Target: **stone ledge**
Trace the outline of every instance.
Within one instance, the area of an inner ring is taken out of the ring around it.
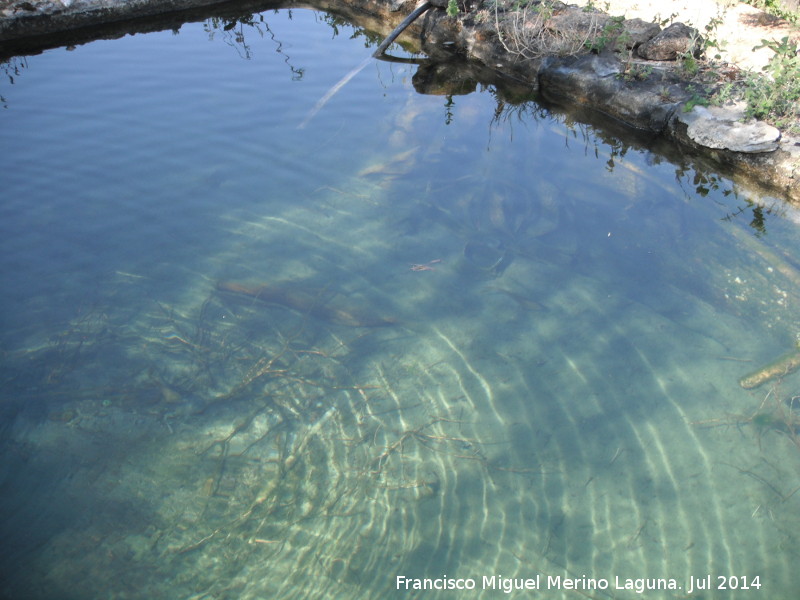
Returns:
[[[678,120],[687,125],[687,136],[698,145],[710,148],[745,153],[755,153],[772,152],[778,149],[780,145],[781,133],[778,129],[767,124],[753,119],[745,120],[744,106],[718,107],[707,108],[699,105],[686,112],[681,111],[677,115]]]
[[[657,73],[651,81],[633,85],[622,77],[623,66],[620,60],[612,55],[594,55],[590,54],[575,58],[545,59],[539,70],[540,94],[551,102],[583,104],[636,128],[664,134],[672,116],[690,95],[683,87],[662,73]]]
[[[220,3],[220,0],[0,0],[0,42],[53,34],[92,26],[186,10]]]

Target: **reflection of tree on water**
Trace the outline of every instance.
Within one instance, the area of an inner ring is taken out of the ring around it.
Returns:
[[[3,79],[7,78],[10,85],[14,85],[15,81],[15,77],[21,76],[22,71],[28,67],[27,59],[23,56],[19,57],[13,57],[0,63],[0,68],[5,76]],[[8,108],[7,101],[4,95],[0,94],[0,102],[3,108]]]
[[[291,57],[284,49],[284,44],[271,29],[265,17],[266,12],[229,17],[216,16],[205,19],[204,28],[212,41],[219,33],[225,43],[234,48],[241,57],[250,60],[252,56],[252,50],[246,39],[246,34],[250,31],[262,38],[267,34],[276,46],[275,51],[283,56],[292,73],[292,80],[301,80],[306,70],[302,67],[297,67],[293,65]],[[340,35],[343,28],[351,29],[349,39],[364,38],[364,46],[368,48],[380,43],[381,37],[362,28],[353,26],[350,22],[343,18],[329,13],[315,13],[317,20],[330,26],[334,38]],[[292,9],[287,9],[288,19],[292,20]],[[271,14],[277,14],[281,9],[274,9]]]
[[[781,217],[780,203],[775,201],[768,205],[742,193],[731,179],[719,173],[718,167],[679,153],[679,149],[667,147],[652,135],[643,137],[639,132],[624,131],[617,133],[614,127],[604,123],[595,124],[588,122],[584,115],[577,117],[571,113],[550,108],[532,99],[517,100],[501,88],[493,88],[490,92],[495,98],[497,105],[491,124],[507,123],[513,119],[522,123],[535,121],[554,120],[566,128],[565,144],[569,146],[571,140],[580,140],[587,155],[591,153],[598,159],[605,158],[607,171],[614,172],[618,162],[626,156],[631,149],[644,153],[647,164],[654,167],[668,161],[674,165],[675,178],[688,197],[710,198],[721,204],[726,212],[723,220],[732,221],[742,215],[750,215],[749,225],[758,237],[767,233],[767,220],[769,216]]]
[[[364,48],[371,48],[380,44],[382,37],[378,34],[368,31],[361,27],[354,26],[351,22],[344,18],[331,13],[319,13],[320,20],[330,26],[333,31],[333,37],[337,37],[340,33],[340,28],[346,28],[351,30],[350,35],[348,39],[356,39],[364,37]]]
[[[213,40],[217,32],[221,32],[222,39],[230,46],[237,50],[241,57],[249,60],[252,56],[251,49],[245,38],[246,27],[253,30],[256,34],[263,38],[266,33],[276,45],[276,52],[283,56],[292,73],[292,80],[301,80],[305,69],[301,67],[295,67],[291,62],[291,57],[283,50],[283,43],[276,36],[265,19],[265,13],[255,13],[232,18],[228,17],[211,17],[204,22],[204,29],[209,35],[209,39]],[[289,19],[292,19],[292,11],[288,10]],[[272,13],[276,14],[279,10],[275,9]]]
[[[683,185],[688,183],[694,189],[690,192],[702,197],[707,197],[712,191],[724,198],[729,199],[737,203],[736,207],[726,207],[727,212],[722,219],[731,222],[737,219],[740,215],[750,216],[749,226],[753,229],[756,236],[760,237],[767,233],[766,220],[768,216],[781,217],[783,212],[778,208],[781,204],[774,202],[768,206],[761,201],[754,200],[747,194],[740,194],[735,185],[729,180],[707,168],[696,164],[691,164],[687,162],[676,166],[676,179]]]
[[[748,225],[755,230],[755,236],[760,237],[766,235],[767,231],[766,226],[766,220],[767,216],[783,216],[785,210],[778,209],[779,205],[775,204],[768,206],[757,203],[747,198],[742,199],[746,204],[741,206],[736,210],[726,214],[723,220],[728,221],[733,221],[744,213],[752,212],[752,217]]]

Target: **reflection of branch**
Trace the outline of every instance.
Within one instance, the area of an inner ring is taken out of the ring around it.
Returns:
[[[277,39],[267,23],[264,24],[272,40],[276,45],[276,52],[284,56],[284,61],[289,67],[292,74],[292,80],[297,81],[301,80],[304,74],[304,68],[297,68],[292,65],[290,61],[290,57],[283,50],[283,43]],[[260,16],[263,20],[263,15]]]
[[[223,34],[229,46],[235,48],[241,57],[247,59],[251,58],[250,48],[245,41],[244,36],[243,23],[239,22],[238,30],[233,31],[238,22],[234,21],[227,24],[223,29]],[[241,45],[241,51],[238,49]]]
[[[495,98],[496,107],[489,127],[505,122],[512,122],[512,118],[522,123],[533,121],[548,120],[561,124],[565,130],[565,144],[569,147],[569,135],[583,142],[584,150],[587,155],[593,151],[596,158],[606,158],[606,168],[610,173],[616,168],[616,159],[624,158],[630,149],[635,147],[618,136],[590,123],[583,123],[576,120],[571,114],[552,110],[544,106],[534,99],[521,102],[512,100],[506,100],[501,90],[490,91]]]
[[[0,63],[0,68],[8,79],[9,82],[12,86],[15,82],[14,77],[21,75],[22,70],[28,67],[27,61],[26,57],[13,57]],[[2,104],[3,108],[8,108],[7,102],[4,96],[0,93],[0,104]]]
[[[284,56],[284,61],[289,67],[292,74],[292,80],[296,81],[302,79],[305,69],[292,66],[290,57],[283,51],[283,43],[275,35],[265,20],[263,14],[249,15],[237,17],[231,19],[216,17],[209,18],[204,25],[204,29],[209,35],[209,39],[213,39],[216,31],[221,31],[225,43],[237,50],[240,57],[249,60],[252,56],[251,49],[245,39],[245,26],[254,29],[262,39],[266,32],[276,46],[276,52]]]

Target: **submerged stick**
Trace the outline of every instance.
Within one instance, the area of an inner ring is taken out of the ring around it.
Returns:
[[[425,1],[407,16],[387,37],[378,47],[372,56],[376,58],[381,56],[389,46],[409,25],[421,15],[433,6],[429,1]]]
[[[783,356],[775,361],[740,379],[739,384],[746,389],[752,389],[772,379],[786,375],[800,367],[800,350],[796,350]]]
[[[217,285],[217,290],[231,295],[255,299],[264,304],[278,305],[329,323],[353,327],[377,327],[394,325],[397,321],[393,318],[382,315],[374,311],[368,306],[361,305],[349,299],[344,304],[331,301],[321,297],[319,292],[313,293],[291,285],[259,285],[255,286],[229,281],[219,281]]]

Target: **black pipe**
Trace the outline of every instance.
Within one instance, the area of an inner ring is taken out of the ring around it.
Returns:
[[[389,35],[378,47],[373,54],[373,57],[378,57],[383,54],[390,44],[415,20],[421,15],[433,6],[429,1],[426,1],[409,14]]]

